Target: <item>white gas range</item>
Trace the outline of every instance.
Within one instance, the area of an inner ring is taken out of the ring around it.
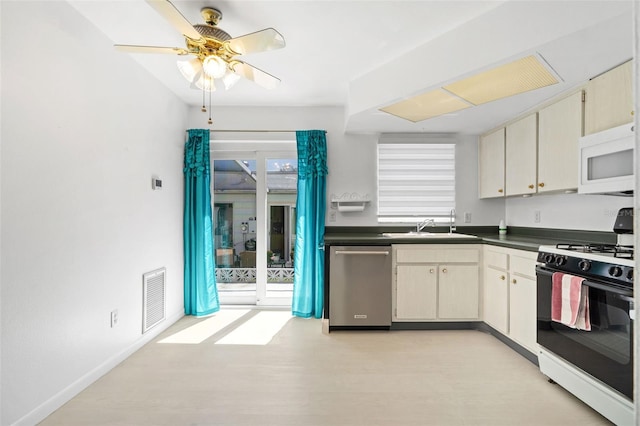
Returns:
[[[634,332],[635,312],[633,300],[634,280],[633,209],[620,209],[613,229],[618,235],[618,244],[559,244],[555,246],[541,246],[538,253],[537,280],[537,339],[539,346],[538,360],[542,373],[571,392],[616,424],[634,424],[633,395]],[[582,322],[573,323],[566,318],[576,319],[582,315]],[[568,311],[570,316],[563,315]]]

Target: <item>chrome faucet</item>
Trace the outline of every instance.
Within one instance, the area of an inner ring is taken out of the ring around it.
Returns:
[[[456,232],[455,217],[455,213],[456,215],[455,209],[451,209],[450,214],[450,232],[448,233],[453,233],[455,230]]]
[[[436,227],[434,219],[430,218],[428,219],[426,219],[420,222],[416,225],[416,232],[420,232],[427,226]]]

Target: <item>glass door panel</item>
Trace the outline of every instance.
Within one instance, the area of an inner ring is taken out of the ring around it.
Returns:
[[[293,290],[293,253],[295,245],[295,209],[297,194],[297,158],[266,158],[266,183],[268,212],[267,219],[267,281],[265,291],[265,297],[272,302],[276,301],[280,304],[290,304]]]
[[[239,151],[214,148],[212,157],[213,173],[212,184],[214,240],[216,255],[216,279],[221,304],[252,304],[270,306],[290,306],[293,287],[293,253],[295,245],[295,209],[297,194],[297,157],[294,141],[278,144],[278,149],[269,150],[265,143],[249,145]]]
[[[241,160],[213,159],[213,207],[214,245],[216,257],[216,278],[219,297],[222,304],[255,304],[257,295],[256,264],[256,240],[258,236],[256,226],[256,163],[255,159]]]

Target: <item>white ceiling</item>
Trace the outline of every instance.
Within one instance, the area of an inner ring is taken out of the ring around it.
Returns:
[[[344,106],[347,112],[345,130],[355,132],[442,132],[481,133],[559,94],[582,84],[588,79],[632,57],[632,1],[528,1],[520,0],[502,1],[306,0],[273,1],[177,0],[172,2],[191,23],[202,23],[200,9],[206,6],[218,8],[224,15],[218,26],[235,37],[269,27],[277,29],[288,43],[284,49],[248,55],[243,60],[282,79],[282,83],[275,90],[267,90],[244,79],[228,91],[220,89],[212,95],[216,106]],[[533,53],[541,55],[564,81],[554,86],[414,124],[381,112],[379,108],[491,67]],[[108,36],[112,43],[184,47],[184,38],[143,0],[110,1],[100,0],[69,0],[70,4]],[[133,58],[188,104],[198,106],[202,104],[202,92],[190,88],[177,69],[176,60],[184,58],[171,55],[131,54]]]

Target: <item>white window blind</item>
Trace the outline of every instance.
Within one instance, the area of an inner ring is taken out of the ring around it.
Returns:
[[[448,222],[451,210],[455,208],[455,143],[391,143],[379,142],[378,147],[378,222],[406,222],[410,223],[431,217],[437,222]]]

